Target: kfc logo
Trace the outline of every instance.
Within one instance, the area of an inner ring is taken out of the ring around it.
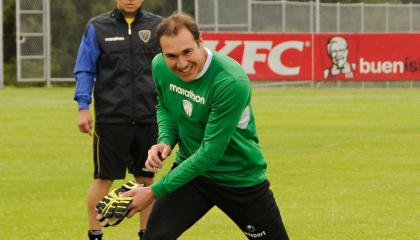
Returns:
[[[293,75],[298,75],[300,72],[300,66],[289,65],[281,61],[283,54],[288,50],[295,50],[302,53],[304,46],[304,42],[300,41],[286,41],[273,46],[273,41],[226,41],[224,46],[217,51],[228,54],[233,50],[240,45],[244,46],[243,47],[242,66],[248,74],[256,74],[256,69],[255,64],[259,62],[266,63],[269,67],[271,71],[277,74],[282,75],[288,76]],[[215,50],[216,46],[219,42],[217,41],[205,41],[205,45],[209,48]],[[260,53],[266,49],[267,53]]]
[[[347,41],[342,37],[336,36],[331,38],[328,42],[327,47],[327,51],[329,56],[331,60],[331,66],[327,69],[324,70],[323,74],[325,79],[336,78],[342,76],[346,79],[350,79],[354,78],[354,73],[353,73],[356,69],[356,64],[348,61],[349,50]]]
[[[278,79],[280,75],[284,79],[290,80],[297,79],[311,79],[312,46],[311,35],[295,34],[266,34],[260,33],[256,34],[242,33],[210,33],[208,32],[204,34],[204,43],[207,48],[223,53],[230,56],[240,64],[251,79],[262,80]]]

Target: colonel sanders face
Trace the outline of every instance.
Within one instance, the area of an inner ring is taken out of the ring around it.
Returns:
[[[343,68],[347,61],[348,52],[347,43],[345,39],[341,37],[334,37],[330,39],[330,40],[327,47],[328,51],[328,52],[333,63],[335,65],[339,68]]]

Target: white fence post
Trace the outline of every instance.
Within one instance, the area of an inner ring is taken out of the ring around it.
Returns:
[[[178,0],[177,3],[177,10],[180,12],[182,12],[183,9],[182,4],[182,0]]]
[[[318,33],[320,32],[320,0],[316,0],[315,5],[315,32]]]
[[[45,28],[43,32],[44,32],[44,57],[45,55],[44,62],[44,69],[45,77],[47,84],[48,87],[51,87],[52,83],[51,82],[51,29],[50,20],[51,22],[50,15],[50,0],[44,0],[44,28]]]
[[[253,0],[248,0],[247,3],[247,8],[248,12],[247,15],[248,19],[247,23],[248,27],[247,28],[248,32],[251,32],[252,30],[252,5],[251,1]]]

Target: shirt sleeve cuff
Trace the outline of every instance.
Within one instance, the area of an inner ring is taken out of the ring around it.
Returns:
[[[155,183],[151,186],[151,190],[152,190],[156,197],[157,198],[159,198],[169,193],[164,189],[164,188],[163,184],[161,182],[157,182]]]
[[[173,148],[176,144],[176,141],[167,137],[162,137],[164,138],[159,138],[158,140],[158,144],[165,144],[169,145]]]
[[[82,101],[80,101],[79,104],[79,110],[89,109],[89,103]]]

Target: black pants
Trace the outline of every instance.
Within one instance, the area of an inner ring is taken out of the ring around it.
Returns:
[[[213,207],[217,206],[234,221],[249,239],[280,240],[289,239],[282,221],[278,207],[276,203],[272,192],[269,188],[269,182],[265,181],[257,186],[240,188],[227,187],[218,185],[205,178],[200,177],[193,180],[176,191],[161,198],[156,201],[149,219],[144,238],[144,240],[169,240],[176,239],[185,231],[195,223]]]

